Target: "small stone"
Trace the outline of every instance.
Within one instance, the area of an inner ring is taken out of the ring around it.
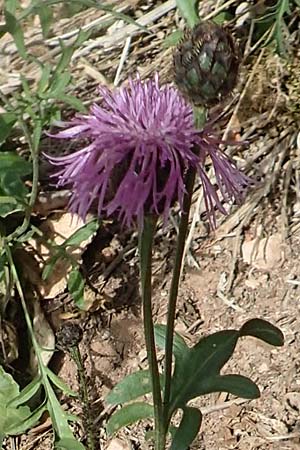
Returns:
[[[109,444],[106,450],[132,450],[132,449],[129,443],[119,439],[113,439]]]

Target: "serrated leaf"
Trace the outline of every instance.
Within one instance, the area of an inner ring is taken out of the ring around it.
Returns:
[[[149,370],[141,370],[131,374],[122,379],[110,392],[106,398],[106,401],[110,404],[115,405],[125,403],[136,399],[150,392],[152,388]]]
[[[68,276],[68,278],[67,283],[69,292],[73,299],[77,307],[81,309],[84,309],[85,305],[84,296],[84,285],[85,283],[83,278],[79,270],[80,269],[75,268],[73,269],[72,269]]]
[[[262,319],[251,319],[242,326],[240,330],[240,336],[252,336],[258,338],[271,345],[276,346],[282,346],[284,343],[284,337],[282,332],[277,327],[266,321]]]
[[[10,134],[13,127],[17,120],[16,114],[8,112],[0,114],[0,144],[2,144]]]
[[[146,403],[138,402],[139,403],[134,403],[127,405],[123,407],[112,415],[108,421],[106,429],[109,436],[117,432],[121,428],[132,424],[143,419],[153,417],[154,411],[152,405]]]
[[[241,375],[235,374],[230,374],[228,375],[218,375],[214,377],[206,378],[201,381],[199,379],[199,392],[195,392],[196,396],[216,392],[226,392],[242,398],[251,399],[260,398],[260,392],[257,385],[253,381],[247,377]]]
[[[82,227],[76,231],[65,241],[63,245],[64,247],[65,248],[69,246],[78,246],[84,241],[90,238],[98,230],[99,226],[99,222],[96,220],[92,220],[92,221],[86,224]]]
[[[45,369],[48,376],[52,383],[57,387],[65,394],[69,396],[76,397],[77,397],[77,393],[75,392],[62,380],[47,367]]]
[[[186,21],[189,27],[191,28],[198,24],[200,21],[198,13],[198,8],[199,0],[176,0],[176,4],[179,11],[181,15]]]
[[[202,420],[202,415],[199,409],[191,407],[186,407],[183,411],[183,416],[179,426],[174,434],[170,450],[187,450],[196,437],[200,429]]]

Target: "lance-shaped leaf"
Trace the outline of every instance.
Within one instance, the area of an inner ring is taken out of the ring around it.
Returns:
[[[127,405],[123,407],[112,415],[107,424],[107,432],[109,436],[116,432],[123,427],[130,425],[140,420],[152,417],[154,413],[153,406],[146,403],[138,402]]]
[[[122,379],[110,392],[106,398],[107,403],[114,405],[121,404],[135,400],[140,397],[146,394],[151,392],[151,382],[149,370],[142,370],[131,374]]]

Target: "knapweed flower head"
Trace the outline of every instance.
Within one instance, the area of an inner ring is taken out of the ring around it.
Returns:
[[[192,108],[173,85],[160,85],[157,73],[154,78],[143,82],[139,77],[129,80],[128,86],[113,91],[103,86],[99,88],[102,99],[101,104],[94,104],[87,115],[77,115],[69,122],[63,124],[65,129],[55,134],[56,138],[81,140],[85,143],[82,149],[66,156],[48,158],[54,166],[58,186],[68,186],[71,190],[69,209],[84,219],[90,209],[96,207],[99,216],[116,217],[126,226],[130,226],[135,222],[142,226],[145,214],[163,215],[166,222],[171,207],[176,200],[182,208],[185,191],[184,179],[188,169],[195,169],[199,174],[204,190],[205,203],[211,226],[215,225],[215,209],[226,213],[222,201],[240,201],[248,184],[249,180],[219,148],[219,142],[204,131],[195,129]],[[207,155],[211,158],[215,173],[215,184],[209,178],[205,167]]]

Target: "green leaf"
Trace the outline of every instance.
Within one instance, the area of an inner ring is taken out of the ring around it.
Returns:
[[[284,337],[282,332],[276,327],[270,323],[262,319],[251,319],[244,324],[240,330],[240,336],[252,336],[258,338],[271,345],[276,346],[282,346],[284,343]]]
[[[19,386],[12,377],[12,376],[5,372],[3,368],[0,365],[0,439],[8,435],[15,435],[23,433],[29,428],[36,424],[42,413],[39,411],[32,413],[29,407],[25,406],[20,406],[16,407],[11,405],[13,399],[19,397]]]
[[[53,270],[55,265],[60,258],[63,259],[63,252],[58,251],[57,253],[53,255],[45,265],[43,269],[42,275],[42,279],[45,280],[50,276]]]
[[[75,392],[62,380],[47,367],[45,369],[48,376],[52,383],[57,387],[65,394],[72,397],[77,397],[77,393]]]
[[[22,181],[18,178],[10,171],[4,174],[0,172],[0,216],[5,217],[13,212],[22,211],[26,210],[26,197],[28,193],[28,190]]]
[[[45,92],[49,85],[51,70],[51,66],[49,63],[45,63],[42,69],[42,71],[40,79],[38,83],[37,90],[38,95],[42,95]]]
[[[202,420],[202,415],[200,411],[196,408],[190,407],[186,407],[183,411],[183,416],[180,424],[176,431],[172,440],[172,444],[170,450],[188,450],[191,444],[199,432]]]
[[[178,363],[185,355],[189,350],[189,348],[186,344],[183,338],[177,333],[174,334],[173,345],[173,353],[177,362]],[[163,350],[165,349],[166,330],[166,326],[161,324],[156,324],[154,328],[155,338],[155,342],[158,347]]]
[[[53,20],[53,12],[51,8],[45,3],[47,2],[43,2],[43,5],[37,8],[37,13],[39,17],[41,25],[43,36],[46,39],[48,35],[50,30],[51,24]]]
[[[84,293],[84,280],[78,268],[73,268],[69,274],[68,277],[68,289],[75,303],[78,308],[83,309],[85,308]]]
[[[13,400],[8,403],[9,406],[15,408],[27,402],[37,393],[41,386],[41,380],[40,375],[33,380],[23,389],[22,390],[19,395],[14,398]]]
[[[227,11],[222,11],[213,18],[213,22],[218,25],[223,25],[224,23],[234,19],[234,16]]]
[[[136,399],[150,392],[152,388],[149,370],[141,370],[131,374],[122,379],[110,392],[106,398],[107,403],[115,405],[125,403]]]
[[[99,227],[99,222],[96,220],[92,220],[92,221],[86,224],[82,227],[73,233],[63,244],[64,248],[68,247],[69,246],[78,246],[84,241],[88,239],[95,234]]]
[[[153,416],[154,413],[152,405],[145,403],[139,402],[137,403],[133,403],[125,406],[120,409],[113,414],[108,421],[106,429],[107,429],[107,434],[111,435],[117,432],[121,428],[132,424],[143,419],[154,417]]]
[[[199,395],[207,394],[215,392],[227,392],[232,394],[236,396],[248,399],[254,399],[260,397],[260,392],[256,384],[250,379],[244,376],[236,374],[231,374],[227,375],[218,375],[214,377],[207,378],[199,381],[199,385],[200,391],[198,394]]]
[[[69,105],[76,110],[83,113],[87,111],[86,107],[84,105],[81,100],[72,95],[62,94],[59,96],[59,100],[64,102]]]
[[[183,31],[179,30],[176,30],[166,37],[163,42],[163,47],[165,48],[169,48],[177,45],[182,38],[183,36]]]
[[[10,134],[13,127],[17,120],[17,116],[13,113],[7,112],[8,113],[4,113],[0,114],[0,144],[2,144]]]
[[[28,194],[28,190],[21,178],[22,178],[31,173],[32,169],[31,164],[13,152],[2,152],[0,155],[0,216],[5,217],[14,212],[20,211],[24,211],[27,203],[26,199]]]
[[[283,336],[280,330],[271,324],[261,319],[252,319],[245,323],[240,330],[227,330],[218,332],[203,338],[193,347],[187,350],[183,358],[176,359],[172,385],[169,416],[178,408],[184,407],[189,400],[200,395],[223,390],[247,398],[257,398],[259,395],[259,391],[256,385],[249,379],[240,375],[229,375],[221,376],[220,371],[233,353],[238,339],[243,336],[251,336],[256,337],[270,344],[278,346],[283,344]]]
[[[198,8],[199,0],[176,0],[176,4],[179,11],[182,17],[186,20],[187,24],[190,28],[192,28],[200,22],[199,16],[198,13]]]
[[[17,435],[25,433],[26,431],[30,429],[37,424],[40,419],[42,415],[46,410],[46,406],[44,404],[39,407],[32,413],[28,414],[28,410],[30,413],[30,409],[27,407],[19,407],[17,411],[19,412],[18,416],[14,416],[13,412],[9,411],[9,417],[6,424],[6,434],[11,435]],[[21,420],[19,415],[21,411],[25,413]]]
[[[67,72],[56,74],[52,81],[50,89],[41,97],[45,98],[51,98],[60,99],[62,94],[64,94],[65,91],[71,80],[71,75],[69,72]]]
[[[5,21],[8,32],[12,35],[20,56],[24,59],[27,59],[27,53],[24,41],[24,37],[22,29],[18,21],[14,15],[7,9],[5,9],[4,12]]]
[[[63,438],[55,443],[55,450],[85,450],[85,447],[78,441],[74,438]]]
[[[187,351],[183,359],[178,363],[176,360],[172,384],[170,407],[170,414],[176,409],[184,406],[188,401],[196,396],[201,395],[203,388],[205,393],[202,383],[219,374],[220,370],[229,359],[235,348],[239,336],[239,332],[235,330],[224,330],[203,338],[192,348]]]
[[[63,73],[68,67],[70,63],[72,57],[75,50],[82,45],[82,43],[88,39],[90,35],[90,31],[88,31],[80,30],[76,38],[75,42],[71,45],[67,47],[64,45],[63,41],[60,40],[61,54],[60,58],[56,67],[54,71],[54,77],[58,75]]]
[[[29,175],[32,171],[32,165],[14,152],[1,152],[0,155],[0,175],[1,173],[5,173],[8,171],[12,171],[15,175],[20,176],[24,176]]]
[[[0,397],[1,401],[0,404],[0,408],[3,404],[7,405],[10,400],[15,397],[19,394],[19,387],[17,383],[16,383],[11,375],[5,372],[2,366],[0,366]]]
[[[58,400],[55,395],[54,391],[47,378],[44,378],[43,381],[47,399],[47,409],[49,412],[51,418],[57,441],[60,442],[65,442],[66,439],[68,443],[69,442],[74,442],[74,446],[76,442],[77,442],[73,435],[68,423],[69,420],[73,420],[73,418],[62,409]],[[76,449],[81,450],[85,450],[85,448],[82,444],[78,443],[76,445]]]

